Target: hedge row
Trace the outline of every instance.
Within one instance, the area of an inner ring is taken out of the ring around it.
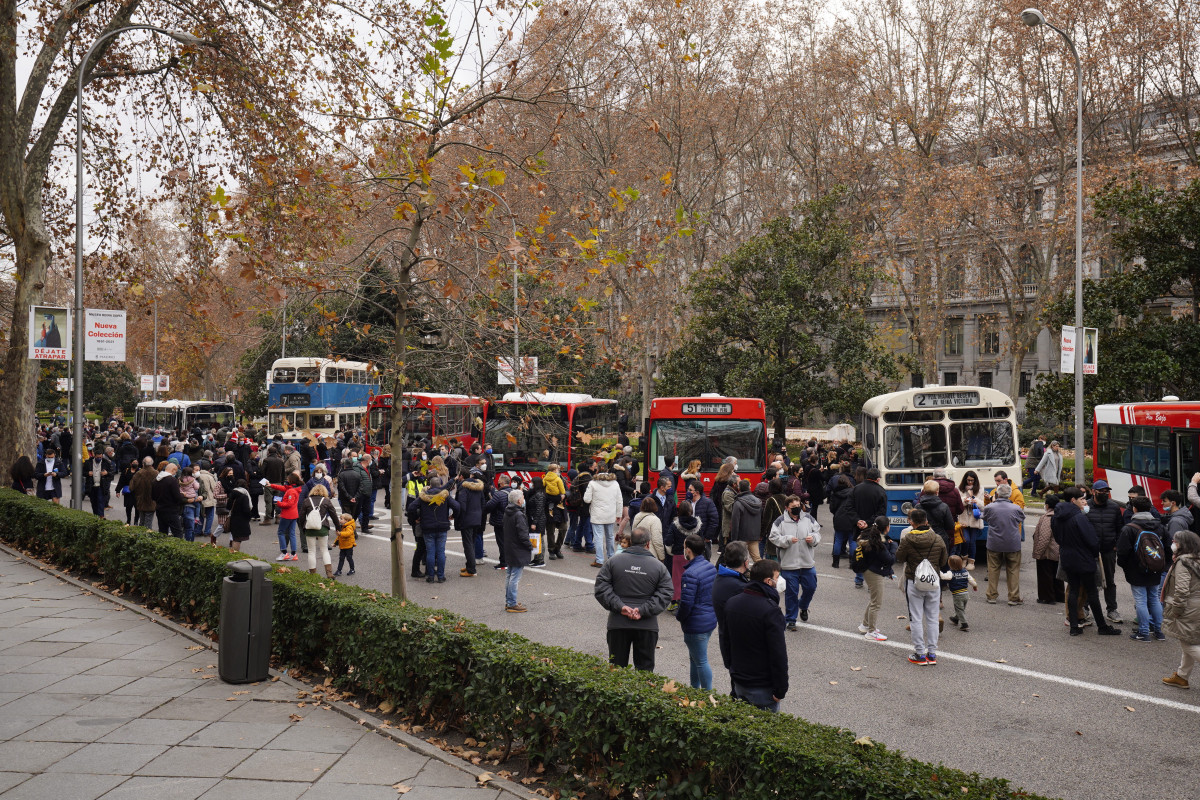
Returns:
[[[1010,788],[1006,782],[912,760],[882,746],[855,744],[853,733],[789,716],[768,714],[734,701],[687,688],[664,692],[665,679],[627,670],[615,670],[596,657],[528,641],[512,633],[493,630],[448,612],[431,610],[345,584],[328,582],[303,571],[274,571],[274,650],[285,663],[329,673],[343,689],[378,694],[412,714],[456,726],[478,738],[523,743],[528,756],[548,768],[566,764],[566,789],[591,785],[609,794],[628,796],[638,788],[648,797],[829,798],[992,798],[1035,797]],[[0,538],[64,568],[97,575],[108,585],[133,592],[192,621],[217,627],[220,582],[236,553],[179,540],[57,506],[8,490],[0,490]]]

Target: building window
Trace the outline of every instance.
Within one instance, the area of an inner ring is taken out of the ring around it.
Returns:
[[[911,388],[923,388],[925,384],[923,373],[911,373]]]
[[[958,385],[958,372],[945,372],[943,375],[943,386],[954,386]]]
[[[993,388],[993,373],[990,371],[979,372],[978,381],[978,386],[986,388]]]
[[[1018,397],[1027,397],[1031,390],[1032,384],[1032,373],[1026,372],[1022,372],[1020,375]]]
[[[949,356],[960,356],[964,354],[964,324],[962,318],[952,318],[947,321],[944,336],[944,355]]]
[[[982,356],[994,356],[1000,353],[1000,334],[999,327],[994,319],[980,318],[977,320],[978,332],[978,354]]]

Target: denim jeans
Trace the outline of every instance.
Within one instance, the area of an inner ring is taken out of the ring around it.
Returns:
[[[796,623],[798,616],[799,610],[808,608],[817,586],[817,577],[815,567],[795,570],[785,570],[780,573],[786,582],[785,595],[785,623]]]
[[[613,523],[604,524],[598,523],[594,523],[590,525],[592,530],[598,537],[598,545],[596,548],[595,560],[599,563],[603,564],[605,560],[612,557],[616,552],[615,532],[617,524]]]
[[[188,503],[183,506],[182,521],[183,519],[183,533],[185,541],[194,541],[195,537],[195,530],[198,513],[199,504],[195,503]]]
[[[568,525],[565,543],[568,547],[576,548],[580,547],[580,531],[579,527],[580,515],[578,512],[568,510],[567,514],[568,518]]]
[[[833,555],[834,559],[840,559],[842,551],[849,543],[854,542],[856,536],[855,532],[840,531],[835,529],[833,548]]]
[[[1138,634],[1148,635],[1150,631],[1161,631],[1163,620],[1163,610],[1157,586],[1142,586],[1132,585],[1131,589],[1134,597]]]
[[[362,529],[369,527],[373,518],[375,499],[375,492],[368,496],[358,498],[357,508],[359,521],[359,528]]]
[[[505,599],[507,608],[517,605],[517,594],[519,582],[524,568],[515,566],[509,566],[506,578]]]
[[[963,540],[962,544],[958,546],[958,555],[971,560],[975,560],[976,556],[976,538],[978,533],[983,529],[966,526],[962,526],[961,531]]]
[[[852,535],[850,539],[849,548],[849,558],[851,566],[854,562],[854,559],[859,546],[856,535]],[[854,582],[856,586],[862,586],[864,582],[864,577],[862,573],[855,573]],[[815,580],[815,570],[814,572],[814,582]]]
[[[215,518],[215,505],[208,507],[202,507],[201,514],[199,518],[202,522],[202,531],[203,535],[210,536],[212,532]]]
[[[423,536],[426,546],[426,577],[445,578],[445,549],[447,537],[447,531],[440,531],[435,533],[423,532]]]
[[[106,492],[99,487],[88,490],[88,495],[91,505],[93,514],[100,517],[104,517],[104,511],[107,504],[107,499]]]
[[[696,633],[684,634],[684,641],[689,653],[690,673],[690,684],[693,688],[712,689],[712,670],[708,660],[708,645],[712,631],[705,633]]]
[[[579,539],[581,544],[587,549],[594,549],[593,532],[589,514],[579,514]]]
[[[278,523],[277,532],[278,542],[281,553],[290,551],[293,555],[298,551],[297,540],[297,520],[280,518]]]
[[[775,712],[779,712],[779,703],[773,699],[772,689],[765,687],[750,687],[734,682],[733,689],[738,699],[742,700],[747,703],[761,709]]]
[[[155,514],[154,510],[149,512],[137,512],[136,520],[136,524],[144,528],[153,529],[155,521]]]
[[[486,557],[486,553],[484,547],[484,537],[485,525],[480,525],[475,529],[474,540],[475,560],[480,560]]]

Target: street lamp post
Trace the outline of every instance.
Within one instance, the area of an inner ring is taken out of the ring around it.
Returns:
[[[83,435],[84,431],[82,394],[83,390],[84,340],[83,327],[83,198],[84,190],[82,149],[84,120],[83,93],[85,74],[99,47],[110,38],[131,30],[146,30],[161,34],[185,45],[199,45],[202,40],[190,34],[144,24],[135,24],[116,29],[101,36],[93,43],[80,63],[77,75],[76,107],[77,113],[76,150],[75,247],[75,291],[74,314],[75,318],[73,367],[75,383],[73,401],[74,425],[74,443],[72,457],[72,507],[82,509]],[[154,386],[157,387],[157,367]],[[155,351],[158,347],[156,334]]]
[[[1083,356],[1083,247],[1082,243],[1083,207],[1083,89],[1081,64],[1075,43],[1063,30],[1048,22],[1040,10],[1028,7],[1020,15],[1022,22],[1031,27],[1045,25],[1059,34],[1067,44],[1074,61],[1077,79],[1076,162],[1075,275],[1075,351],[1074,355],[1075,403],[1075,463],[1074,478],[1076,484],[1083,484],[1085,478],[1084,397]]]

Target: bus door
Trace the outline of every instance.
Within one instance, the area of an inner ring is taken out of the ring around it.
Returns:
[[[1175,430],[1175,439],[1172,487],[1186,495],[1186,489],[1193,475],[1200,471],[1200,430]]]

